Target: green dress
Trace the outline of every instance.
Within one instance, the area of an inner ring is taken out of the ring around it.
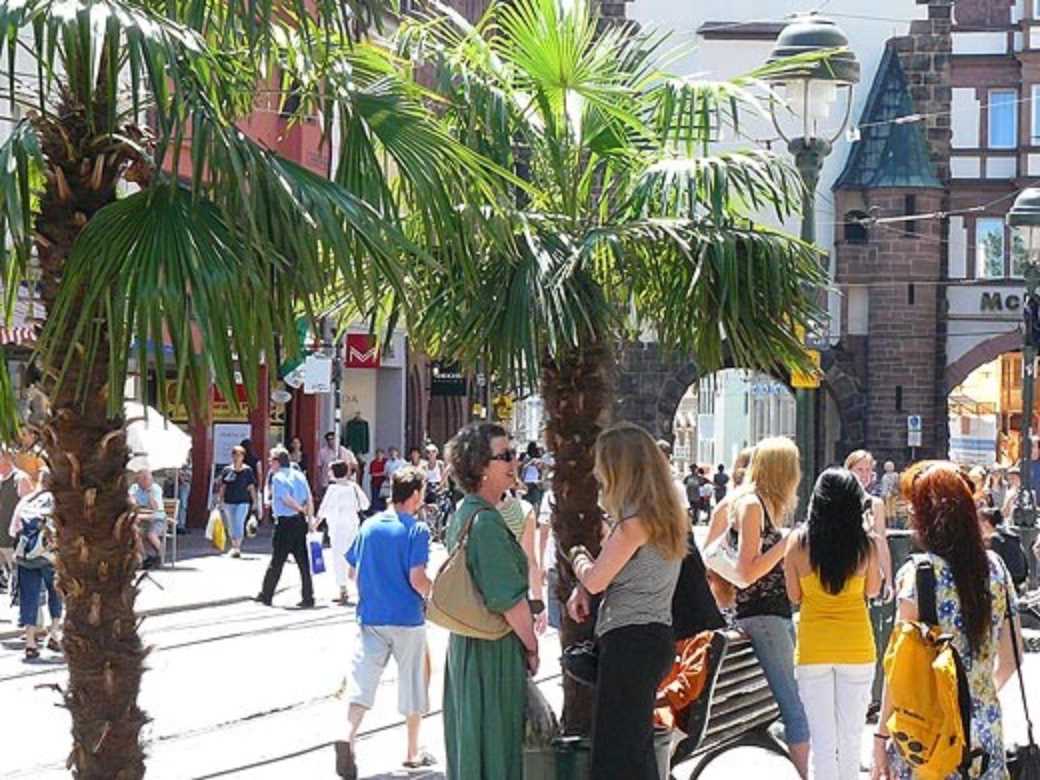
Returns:
[[[444,725],[448,780],[523,780],[522,753],[526,675],[526,665],[522,644],[513,632],[496,641],[474,639],[452,633],[450,638],[445,673],[444,698]],[[498,511],[478,496],[470,494],[466,497],[449,524],[447,535],[449,549],[454,547],[465,521],[474,510],[479,510],[467,540],[466,554],[469,570],[489,609],[499,613],[507,611],[528,594],[527,558]]]

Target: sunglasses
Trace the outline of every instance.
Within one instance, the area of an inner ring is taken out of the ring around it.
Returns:
[[[513,462],[516,458],[517,454],[515,449],[508,449],[496,455],[491,456],[490,460],[495,461],[502,461],[508,463]]]

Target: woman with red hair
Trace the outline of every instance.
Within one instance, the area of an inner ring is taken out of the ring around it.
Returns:
[[[915,464],[902,475],[901,492],[911,505],[911,524],[918,546],[924,550],[934,569],[936,609],[941,631],[954,637],[954,644],[963,661],[972,697],[971,745],[988,755],[974,760],[972,777],[995,780],[1007,777],[998,691],[1013,675],[1015,668],[1008,615],[1014,611],[1007,598],[1014,599],[1014,587],[1004,564],[996,554],[986,550],[979,529],[972,485],[953,463],[926,460]],[[887,679],[875,741],[872,778],[911,780],[915,772],[896,752],[885,725],[891,712]],[[909,561],[897,573],[898,620],[919,620],[914,561]],[[985,772],[977,774],[984,764]]]

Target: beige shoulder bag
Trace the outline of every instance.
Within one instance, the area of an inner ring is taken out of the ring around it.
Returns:
[[[483,640],[498,640],[510,633],[511,629],[504,617],[489,610],[474,582],[466,562],[466,544],[472,525],[482,508],[472,512],[460,535],[458,542],[435,576],[427,607],[427,616],[430,621],[457,634]]]

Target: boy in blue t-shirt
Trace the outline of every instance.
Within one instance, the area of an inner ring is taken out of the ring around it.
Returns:
[[[419,733],[422,717],[429,708],[426,671],[426,639],[424,601],[433,583],[425,571],[429,559],[430,533],[428,527],[413,515],[423,504],[425,476],[420,468],[408,466],[396,470],[392,477],[390,509],[367,519],[346,555],[351,577],[357,579],[359,602],[357,611],[360,633],[353,660],[348,693],[349,741],[336,743],[336,772],[341,777],[356,779],[355,740],[365,713],[372,708],[382,672],[392,654],[399,668],[398,709],[406,719],[408,745],[404,765],[408,769],[431,766],[436,759],[419,748]]]

